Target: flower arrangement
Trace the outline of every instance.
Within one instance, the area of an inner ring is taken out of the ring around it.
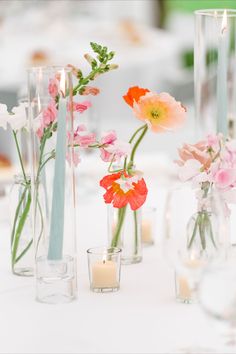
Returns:
[[[222,199],[225,216],[228,216],[230,212],[228,203],[236,202],[236,140],[227,139],[221,134],[215,135],[208,135],[205,139],[194,144],[184,144],[182,148],[178,150],[180,159],[176,161],[179,167],[179,177],[182,182],[191,181],[193,186],[197,190],[198,206],[198,211],[192,232],[188,241],[188,248],[191,248],[197,240],[199,234],[202,251],[206,250],[207,241],[208,234],[211,241],[211,246],[216,249],[218,244],[215,239],[211,221],[210,199],[212,190],[216,190]]]
[[[134,214],[135,223],[137,223],[137,211],[144,203],[146,199],[148,191],[146,184],[141,172],[136,170],[135,165],[135,155],[140,144],[149,130],[155,133],[170,132],[177,128],[184,122],[186,115],[186,109],[171,96],[167,93],[159,93],[152,92],[146,89],[135,86],[130,88],[123,97],[126,103],[130,106],[135,117],[145,123],[137,129],[131,137],[128,143],[131,147],[127,148],[124,154],[118,154],[119,158],[123,156],[123,166],[117,170],[112,170],[112,164],[117,160],[114,154],[109,156],[110,165],[107,171],[111,172],[100,180],[100,186],[106,190],[104,197],[105,203],[110,204],[119,209],[117,222],[113,234],[111,246],[115,247],[119,244],[122,227],[125,219],[127,205],[129,205]],[[135,228],[135,238],[137,241],[137,225]],[[130,148],[130,154],[127,153]],[[137,251],[137,243],[135,248]]]
[[[15,215],[12,228],[11,240],[12,262],[12,269],[26,253],[33,243],[33,239],[31,239],[24,249],[18,250],[19,242],[24,229],[24,226],[31,207],[31,182],[26,173],[22,157],[18,136],[19,132],[23,129],[28,130],[28,118],[26,114],[26,106],[22,104],[14,108],[9,113],[6,104],[0,104],[0,127],[6,129],[8,124],[10,125],[13,135],[19,160],[24,182],[24,189],[16,207]],[[58,126],[57,121],[58,116],[59,102],[61,98],[60,91],[60,82],[62,73],[58,72],[55,77],[50,79],[48,85],[48,93],[51,99],[46,108],[45,107],[34,121],[33,126],[35,133],[39,139],[40,144],[39,149],[40,153],[36,177],[36,185],[38,185],[45,166],[51,159],[55,159],[55,149],[52,149],[50,153],[45,153],[45,148],[48,141],[57,130]],[[86,75],[79,69],[72,65],[67,65],[77,80],[76,84],[73,88],[73,96],[81,96],[96,95],[100,92],[98,88],[89,85],[89,83],[95,80],[98,76],[117,68],[117,65],[110,63],[116,53],[109,51],[107,47],[91,42],[90,45],[96,57],[86,54],[84,56],[90,66],[90,72]],[[83,147],[87,147],[94,142],[95,137],[93,133],[88,133],[85,126],[79,125],[73,138],[68,132],[67,136],[67,145],[74,144],[74,153],[72,157],[76,166],[80,160],[76,147]],[[72,101],[73,107],[67,106],[68,111],[72,110],[81,114],[92,106],[89,100],[85,100],[81,102]],[[106,151],[106,136],[102,140],[100,148],[103,155],[108,159],[109,151]],[[70,164],[71,155],[67,155],[67,160]],[[117,148],[114,142],[113,149]],[[113,133],[113,141],[116,141]],[[39,202],[38,206],[41,211]]]

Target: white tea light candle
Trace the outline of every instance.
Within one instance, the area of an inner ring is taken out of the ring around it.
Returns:
[[[116,247],[106,248],[102,247],[98,248],[91,248],[87,250],[89,271],[90,289],[95,292],[111,292],[119,290],[120,284],[120,275],[121,253],[121,249]]]
[[[92,286],[95,288],[110,288],[117,287],[117,276],[116,278],[117,269],[116,265],[113,261],[103,260],[104,261],[96,262],[92,267]]]

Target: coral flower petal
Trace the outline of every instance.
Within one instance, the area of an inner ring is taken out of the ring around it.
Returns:
[[[146,89],[137,87],[139,86],[135,86],[130,88],[129,88],[128,92],[123,97],[126,103],[132,107],[133,107],[134,103],[139,101],[140,97],[144,96],[150,90]]]
[[[124,171],[105,176],[100,182],[100,186],[102,186],[106,191],[104,198],[105,202],[109,204],[112,203],[115,208],[121,208],[129,204],[132,210],[137,210],[142,206],[146,199],[148,191],[144,179],[140,178],[137,182],[133,182],[134,176],[129,175]],[[120,178],[126,186],[130,186],[127,191],[124,191],[120,183]]]

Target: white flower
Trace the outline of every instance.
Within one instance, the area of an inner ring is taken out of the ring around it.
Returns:
[[[193,178],[194,177],[196,177],[201,172],[200,170],[202,166],[202,165],[198,160],[190,159],[186,161],[184,165],[179,168],[179,176],[180,180],[184,182]]]
[[[22,103],[18,106],[13,108],[12,111],[13,114],[9,115],[8,122],[12,129],[13,130],[15,131],[20,130],[23,128],[28,128],[28,122],[26,112],[26,105],[23,103]]]
[[[7,126],[8,119],[9,117],[9,113],[7,109],[7,106],[5,104],[1,104],[0,102],[0,127],[1,127],[6,130]]]

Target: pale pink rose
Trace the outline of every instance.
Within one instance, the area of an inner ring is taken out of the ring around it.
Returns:
[[[81,161],[80,157],[79,152],[74,150],[73,152],[72,150],[70,154],[69,151],[66,155],[66,158],[69,164],[71,165],[72,160],[73,162],[73,164],[77,167],[78,165]]]
[[[48,126],[48,125],[56,120],[57,114],[57,109],[54,101],[51,101],[48,105],[46,109],[44,109],[43,114],[43,123],[44,127]]]
[[[184,144],[182,148],[178,150],[179,155],[181,160],[176,161],[176,162],[179,166],[183,166],[187,160],[196,160],[200,162],[204,168],[204,169],[208,169],[212,161],[211,157],[210,156],[206,151],[207,146],[205,141],[201,141],[197,143],[192,145],[190,144]]]
[[[54,79],[50,79],[49,82],[48,90],[51,97],[54,98],[58,95],[59,89],[59,82],[55,77]]]
[[[117,135],[115,131],[114,130],[110,130],[110,131],[103,133],[101,139],[101,145],[106,145],[113,144],[117,139]]]
[[[216,173],[214,177],[214,179],[215,183],[218,188],[222,189],[230,187],[235,183],[236,179],[236,170],[234,169],[219,169]]]
[[[89,86],[88,87],[87,85],[83,91],[82,95],[90,95],[95,96],[99,94],[100,92],[100,90],[98,88]]]

